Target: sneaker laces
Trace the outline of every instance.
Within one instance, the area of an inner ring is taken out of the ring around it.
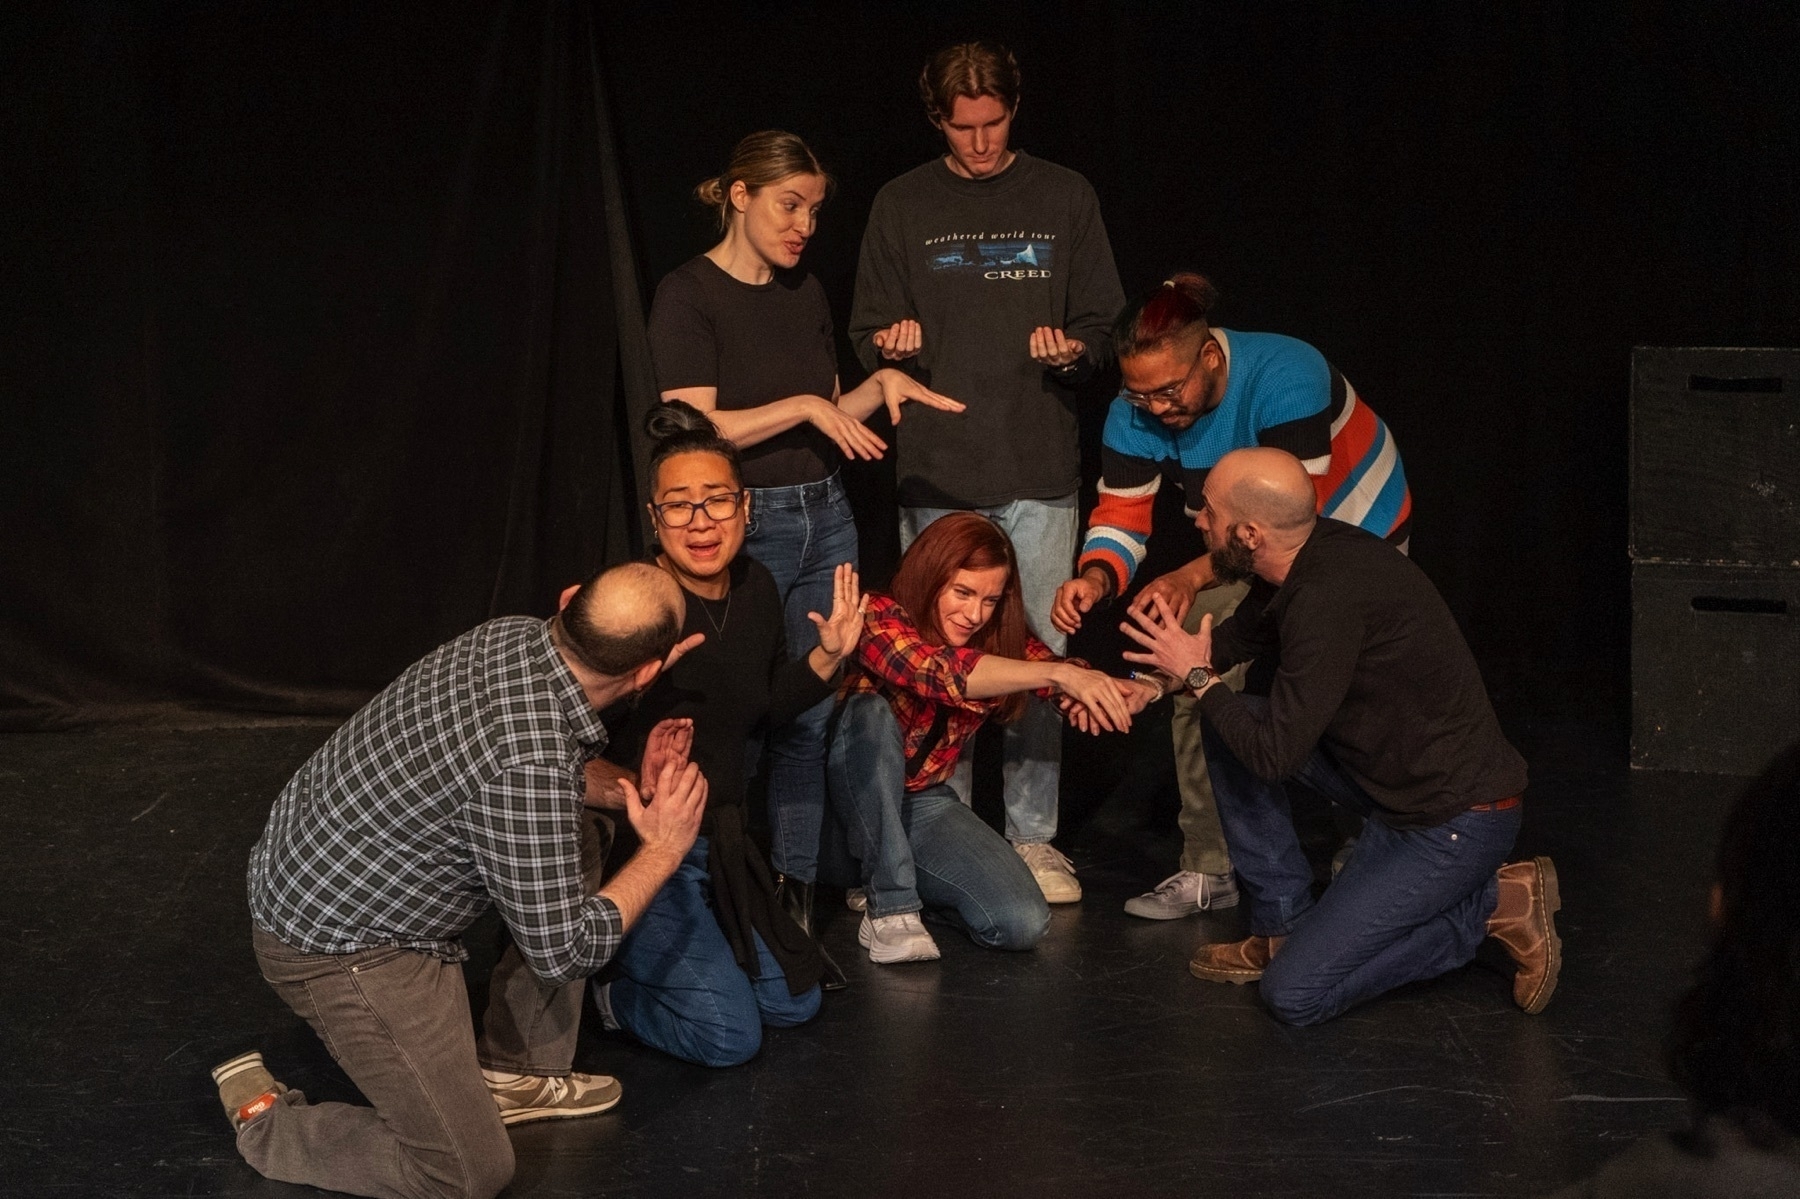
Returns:
[[[1193,885],[1197,892],[1205,889],[1201,872],[1179,871],[1158,884],[1154,889],[1153,893],[1174,895],[1181,891],[1187,884],[1187,879],[1192,878],[1196,880]]]
[[[1040,869],[1050,869],[1074,875],[1075,870],[1072,862],[1049,842],[1023,844],[1020,848],[1030,868],[1035,872]]]

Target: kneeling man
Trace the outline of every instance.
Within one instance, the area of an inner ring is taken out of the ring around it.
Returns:
[[[1164,602],[1122,627],[1146,649],[1125,657],[1159,667],[1170,685],[1194,691],[1205,723],[1205,747],[1227,845],[1249,903],[1251,938],[1201,946],[1189,968],[1204,980],[1259,984],[1276,1018],[1299,1025],[1321,1022],[1404,983],[1433,977],[1470,961],[1484,936],[1499,938],[1515,961],[1514,1000],[1529,1013],[1543,1010],[1555,986],[1561,952],[1552,917],[1560,904],[1555,870],[1547,857],[1502,866],[1518,832],[1527,767],[1500,730],[1472,656],[1448,608],[1421,570],[1397,549],[1370,533],[1315,514],[1316,490],[1300,461],[1282,450],[1255,447],[1226,454],[1206,478],[1196,519],[1220,579],[1250,579],[1251,592],[1232,618],[1187,634]],[[1317,902],[1281,782],[1296,779],[1369,818],[1353,856]],[[1269,697],[1241,696],[1218,684],[1218,672],[1262,656],[1279,656]]]
[[[514,1159],[505,1124],[603,1111],[620,1100],[615,1079],[571,1072],[585,978],[604,965],[695,840],[707,787],[672,730],[651,741],[641,774],[647,807],[627,784],[625,807],[643,845],[599,892],[600,841],[582,807],[584,764],[608,742],[596,712],[646,687],[674,657],[685,604],[673,579],[651,565],[633,564],[609,570],[578,589],[551,621],[512,616],[487,622],[424,657],[347,722],[298,770],[277,799],[247,870],[254,950],[265,980],[314,1030],[372,1106],[308,1102],[273,1079],[256,1052],[232,1059],[213,1071],[242,1156],[265,1177],[365,1196],[493,1196],[512,1178]],[[493,975],[482,1037],[474,1037],[458,938],[492,905],[513,937]]]

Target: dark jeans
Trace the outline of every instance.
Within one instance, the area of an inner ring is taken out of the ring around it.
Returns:
[[[620,1025],[645,1044],[696,1064],[721,1067],[747,1062],[760,1048],[763,1027],[793,1027],[812,1019],[820,1009],[821,991],[816,985],[797,996],[791,995],[782,968],[756,933],[760,979],[752,981],[738,965],[714,912],[707,863],[708,839],[700,838],[627,936],[618,956],[620,975],[610,983],[610,1007]]]
[[[872,693],[848,696],[837,715],[827,772],[832,802],[844,822],[851,852],[860,860],[871,915],[879,917],[915,912],[927,907],[953,914],[977,944],[1020,951],[1033,947],[1046,932],[1050,915],[1040,887],[1014,848],[961,802],[951,787],[941,784],[910,793],[904,790],[905,763],[899,724],[886,700]]]
[[[264,977],[279,996],[308,1023],[371,1106],[308,1102],[300,1091],[289,1091],[274,1109],[243,1126],[236,1138],[241,1155],[265,1177],[381,1199],[432,1199],[494,1196],[511,1180],[515,1160],[498,1109],[480,1073],[482,1067],[525,1074],[567,1075],[576,1046],[585,980],[549,987],[533,976],[515,947],[509,944],[491,978],[489,1004],[479,1047],[474,1034],[462,967],[416,951],[386,946],[349,954],[303,953],[258,929],[253,931],[253,948]],[[590,887],[598,889],[600,874],[599,844],[589,821],[583,820],[583,869]]]
[[[1206,725],[1205,750],[1225,837],[1247,904],[1252,934],[1288,938],[1261,977],[1261,994],[1273,1014],[1286,1023],[1304,1025],[1328,1020],[1358,1003],[1409,982],[1434,977],[1472,960],[1498,899],[1496,872],[1514,846],[1522,808],[1464,813],[1430,829],[1393,829],[1378,818],[1369,818],[1353,855],[1316,904],[1311,896],[1312,871],[1302,851],[1282,784],[1257,778]],[[1290,777],[1366,817],[1375,816],[1375,802],[1317,747]],[[1240,701],[1266,714],[1266,699],[1243,696]]]
[[[818,482],[778,488],[751,488],[750,519],[743,550],[771,571],[781,598],[790,656],[802,657],[818,644],[818,634],[807,613],[829,616],[833,601],[834,571],[839,564],[858,562],[858,538],[851,510],[837,474]],[[800,882],[815,882],[825,806],[826,725],[833,707],[828,698],[771,734],[768,812],[771,831],[771,860],[776,870]]]

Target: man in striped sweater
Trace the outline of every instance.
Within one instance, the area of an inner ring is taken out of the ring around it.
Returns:
[[[1176,274],[1120,314],[1113,332],[1124,388],[1112,404],[1104,430],[1099,497],[1081,550],[1077,577],[1060,587],[1051,616],[1058,630],[1072,634],[1095,604],[1126,591],[1145,556],[1156,494],[1166,476],[1184,489],[1190,516],[1209,470],[1229,451],[1257,446],[1279,447],[1301,459],[1316,488],[1319,514],[1375,532],[1405,550],[1410,530],[1411,500],[1398,450],[1386,426],[1314,347],[1279,334],[1235,332],[1211,326],[1207,316],[1218,294],[1202,275]],[[1235,906],[1238,895],[1206,768],[1199,718],[1192,700],[1177,699],[1172,724],[1182,803],[1180,821],[1184,844],[1179,870],[1151,891],[1127,902],[1128,913],[1158,920]],[[1131,607],[1147,613],[1158,596],[1193,630],[1207,613],[1218,623],[1233,611],[1248,589],[1244,583],[1220,584],[1207,553],[1146,584]],[[1244,685],[1241,670],[1226,678],[1235,690]]]

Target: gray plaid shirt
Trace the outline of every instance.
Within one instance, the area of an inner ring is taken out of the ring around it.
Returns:
[[[589,975],[611,960],[622,936],[617,906],[585,891],[578,857],[584,763],[605,748],[607,733],[538,619],[511,617],[489,621],[421,659],[341,727],[296,773],[278,797],[248,865],[250,911],[257,926],[298,950],[339,954],[394,944],[458,962],[467,956],[457,939],[490,904],[497,906],[532,971],[549,984]]]

